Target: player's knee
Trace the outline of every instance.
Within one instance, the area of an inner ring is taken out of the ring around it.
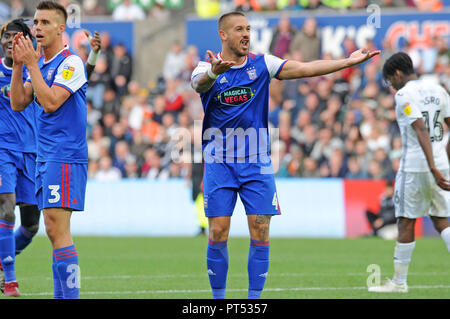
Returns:
[[[447,219],[447,218],[436,217],[432,216],[431,219],[436,230],[440,233],[446,228],[450,226],[450,224]]]
[[[8,222],[14,222],[15,220],[15,215],[14,211],[15,207],[15,195],[13,194],[8,193],[6,194],[0,194],[0,219],[1,219]]]
[[[219,241],[227,240],[228,236],[228,232],[229,228],[225,225],[219,224],[211,224],[210,222],[209,229],[209,235],[212,240]]]
[[[32,233],[36,233],[37,232],[39,228],[40,212],[37,206],[35,205],[24,205],[20,207],[21,219],[21,225],[28,231]]]

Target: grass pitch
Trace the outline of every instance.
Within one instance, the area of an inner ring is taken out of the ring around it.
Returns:
[[[368,266],[374,264],[379,266],[381,280],[392,276],[394,242],[375,238],[339,239],[271,238],[269,274],[262,297],[274,299],[328,299],[415,298],[450,299],[450,256],[441,238],[418,238],[409,271],[408,283],[411,290],[406,294],[376,294],[367,292]],[[179,238],[131,237],[75,237],[74,241],[79,254],[81,273],[81,286],[80,295],[82,299],[211,299],[208,277],[206,271],[206,237]],[[53,286],[51,268],[51,244],[45,236],[37,236],[28,248],[16,258],[16,272],[23,299],[53,299]],[[227,285],[227,299],[247,299],[247,263],[249,238],[233,238],[228,241],[230,261]]]

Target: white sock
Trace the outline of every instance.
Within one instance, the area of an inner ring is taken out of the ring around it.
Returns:
[[[411,260],[411,257],[415,247],[415,241],[409,243],[401,243],[397,242],[395,247],[394,254],[394,272],[393,281],[398,284],[406,284],[409,264]]]
[[[441,237],[444,241],[446,245],[449,252],[450,252],[450,227],[446,227],[441,233]]]

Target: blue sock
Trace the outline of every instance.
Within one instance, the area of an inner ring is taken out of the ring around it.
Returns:
[[[54,299],[64,299],[64,297],[61,283],[59,277],[57,269],[57,264],[54,256],[54,254],[52,260],[53,258],[52,269],[53,275],[54,295]]]
[[[7,222],[3,220],[0,220],[0,258],[3,268],[5,280],[6,283],[16,281],[15,268],[15,241],[13,232],[15,223]]]
[[[259,299],[265,283],[268,274],[269,264],[269,241],[257,241],[252,239],[250,245],[248,260],[248,270],[249,282],[248,299]]]
[[[55,262],[55,270],[59,279],[60,285],[63,293],[64,299],[79,299],[80,278],[80,274],[78,262],[78,256],[75,245],[69,246],[53,250],[53,254]],[[54,286],[54,289],[56,290],[59,288]]]
[[[15,232],[14,234],[15,238],[15,254],[17,255],[21,253],[31,242],[36,233],[32,233],[27,230],[21,225]]]
[[[228,268],[228,257],[227,240],[223,241],[214,241],[209,238],[207,250],[207,266],[210,283],[211,286],[213,299],[225,299],[225,293],[227,276]]]

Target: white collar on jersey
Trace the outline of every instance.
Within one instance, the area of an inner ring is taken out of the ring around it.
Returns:
[[[5,63],[5,61],[4,63],[5,58],[2,58],[1,61],[2,64],[6,69],[11,71],[12,69],[12,67],[8,67]]]
[[[231,68],[236,69],[242,68],[243,67],[247,64],[248,58],[248,56],[246,56],[244,62],[241,64],[232,66]],[[223,60],[222,55],[221,57],[221,52],[219,52],[218,56],[217,54],[218,59]]]
[[[49,60],[47,62],[44,58],[44,64],[47,64],[54,60],[62,51],[69,49],[69,46],[67,45],[65,45],[62,50],[61,50],[56,54]]]

